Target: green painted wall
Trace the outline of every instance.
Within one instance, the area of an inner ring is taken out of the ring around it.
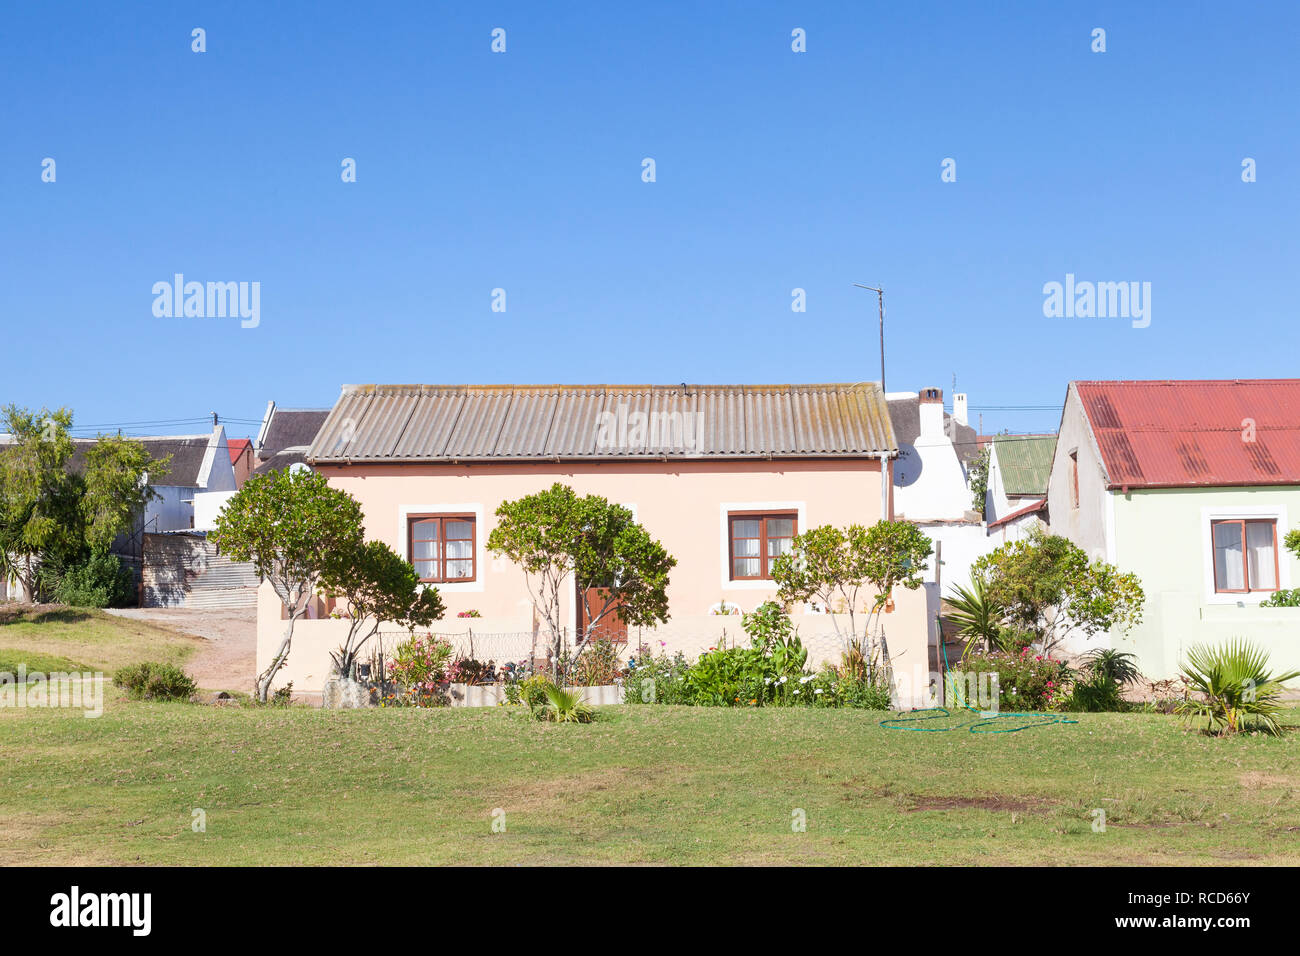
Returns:
[[[1112,635],[1115,647],[1136,653],[1144,673],[1159,680],[1176,676],[1186,647],[1199,642],[1217,643],[1236,635],[1249,638],[1269,651],[1275,670],[1300,669],[1300,608],[1260,608],[1250,604],[1238,607],[1235,596],[1220,604],[1207,591],[1205,563],[1207,554],[1204,508],[1226,511],[1240,509],[1244,517],[1253,509],[1279,510],[1280,586],[1300,587],[1300,560],[1280,546],[1284,532],[1300,524],[1300,486],[1264,488],[1148,490],[1114,495],[1115,564],[1138,575],[1147,597],[1143,623],[1124,636]]]

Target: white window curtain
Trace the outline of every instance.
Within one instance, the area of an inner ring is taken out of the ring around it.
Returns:
[[[1274,553],[1274,522],[1254,521],[1245,524],[1246,555],[1250,581],[1250,589],[1255,590],[1272,590],[1277,588],[1276,573],[1276,561]]]
[[[1235,522],[1222,522],[1213,525],[1213,540],[1216,590],[1244,590],[1242,554],[1241,525]]]

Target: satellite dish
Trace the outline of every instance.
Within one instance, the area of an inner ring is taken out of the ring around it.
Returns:
[[[289,472],[292,474],[305,474],[310,472],[311,470],[304,462],[295,462],[289,466]]]

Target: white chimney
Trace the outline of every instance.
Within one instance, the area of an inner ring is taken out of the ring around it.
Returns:
[[[938,388],[922,388],[919,395],[920,440],[940,440],[945,439],[943,401],[943,391]]]
[[[968,414],[967,393],[954,393],[953,398],[953,411],[952,416],[955,422],[963,426],[968,425]]]

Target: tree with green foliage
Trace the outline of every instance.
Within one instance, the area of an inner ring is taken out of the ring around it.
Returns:
[[[0,431],[8,432],[10,440],[0,448],[0,574],[16,576],[28,603],[66,574],[84,567],[93,555],[106,555],[116,536],[131,529],[152,493],[147,479],[165,474],[171,458],[152,462],[142,443],[117,436],[100,436],[88,449],[81,472],[73,469],[72,413],[66,409],[33,411],[10,405],[3,410]]]
[[[417,627],[427,627],[446,612],[436,587],[422,585],[412,564],[381,541],[369,541],[350,551],[340,551],[322,571],[319,590],[324,594],[344,600],[349,621],[349,628],[343,645],[332,655],[338,675],[351,678],[361,649],[384,622],[389,622],[411,631]]]
[[[495,512],[499,522],[488,537],[487,546],[492,553],[505,556],[522,568],[530,598],[546,624],[553,662],[558,666],[564,650],[564,629],[561,617],[562,597],[567,592],[581,594],[586,628],[576,636],[573,657],[578,657],[601,623],[612,615],[631,626],[651,626],[668,620],[667,586],[676,560],[635,520],[630,510],[597,495],[578,496],[571,487],[556,482],[547,490],[502,503]],[[599,606],[593,608],[592,591],[600,592]]]
[[[0,447],[0,560],[5,563],[1,571],[18,579],[24,603],[35,600],[38,568],[44,555],[53,550],[73,551],[81,541],[81,522],[77,504],[76,487],[68,466],[73,453],[73,442],[68,433],[73,418],[69,409],[36,413],[10,405],[3,410],[4,430],[10,434],[10,442]]]
[[[324,575],[363,546],[363,516],[359,503],[346,492],[330,487],[326,478],[318,473],[281,470],[251,477],[229,501],[218,517],[209,538],[231,560],[252,562],[258,574],[270,584],[286,609],[288,621],[282,642],[267,667],[257,676],[255,690],[258,701],[267,702],[272,680],[289,656],[295,623],[304,614]]]
[[[117,435],[100,435],[85,455],[85,468],[82,478],[81,509],[85,524],[86,541],[93,552],[106,553],[118,535],[130,529],[143,513],[148,502],[158,496],[151,488],[170,472],[171,455],[153,460],[142,442]]]
[[[1066,538],[1034,528],[1025,539],[1009,542],[978,558],[972,566],[972,576],[981,579],[990,600],[1003,607],[1009,622],[1035,632],[1046,654],[1072,634],[1078,633],[1088,637],[1113,630],[1124,632],[1141,621],[1145,596],[1138,577],[1099,560],[1090,560],[1085,552]]]
[[[933,547],[927,537],[911,522],[881,520],[868,528],[855,524],[844,529],[822,524],[794,537],[791,550],[779,556],[772,564],[772,576],[778,586],[778,598],[783,601],[813,602],[829,612],[843,611],[849,615],[848,643],[850,651],[861,646],[856,621],[860,591],[866,588],[875,597],[867,612],[864,636],[869,644],[864,654],[873,670],[877,647],[883,647],[883,636],[880,632],[880,616],[891,599],[895,586],[913,590],[920,586]]]

